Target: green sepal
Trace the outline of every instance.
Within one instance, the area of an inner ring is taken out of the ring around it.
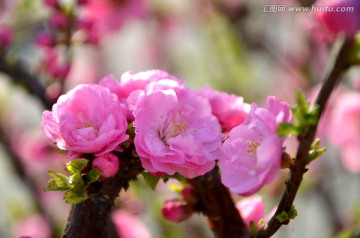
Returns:
[[[81,174],[83,170],[86,166],[88,162],[88,160],[84,159],[75,159],[73,160],[72,160],[66,164],[66,168],[69,172],[71,174],[79,173]]]
[[[147,185],[153,190],[155,189],[160,179],[160,178],[153,175],[146,171],[144,171],[141,173]]]
[[[70,179],[65,175],[63,174],[58,174],[53,171],[49,171],[48,174],[50,177],[50,179],[47,186],[44,190],[45,191],[64,191],[69,189],[70,188],[68,180]]]

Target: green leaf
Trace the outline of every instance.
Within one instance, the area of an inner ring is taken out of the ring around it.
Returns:
[[[75,159],[73,160],[72,160],[66,164],[66,168],[69,172],[71,174],[79,173],[81,174],[83,170],[86,166],[88,162],[88,160],[84,159]]]
[[[82,189],[78,190],[69,190],[64,194],[64,198],[66,202],[66,203],[71,204],[77,204],[82,202],[86,200],[88,197],[85,189]]]
[[[298,135],[299,133],[300,132],[298,127],[292,124],[288,123],[281,123],[277,128],[277,134],[281,137],[283,137],[291,135]]]
[[[295,206],[292,205],[290,210],[288,211],[288,215],[289,219],[294,219],[298,214],[296,209]]]
[[[70,188],[69,183],[69,179],[66,175],[60,174],[58,174],[53,171],[49,171],[48,173],[50,177],[50,179],[47,186],[44,190],[45,191],[64,191],[69,189]]]
[[[281,223],[283,223],[291,219],[294,219],[297,215],[298,214],[297,211],[293,205],[292,205],[289,211],[287,212],[283,211],[283,212],[276,216],[277,220]]]
[[[87,186],[96,181],[98,181],[101,175],[101,171],[100,170],[96,168],[92,168],[91,170],[86,173],[84,177],[85,185],[86,186]]]
[[[160,179],[159,177],[154,176],[149,173],[145,171],[144,171],[141,173],[146,183],[150,188],[154,190],[156,187]]]
[[[285,221],[289,220],[289,218],[288,214],[284,211],[283,212],[276,216],[277,220],[281,223],[285,222]]]
[[[71,175],[69,179],[69,181],[70,189],[74,189],[79,188],[84,186],[84,182],[80,173],[76,173],[76,174]]]

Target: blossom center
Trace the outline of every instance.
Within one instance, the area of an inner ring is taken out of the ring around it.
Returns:
[[[183,113],[181,112],[177,112],[179,113],[173,114],[163,121],[163,127],[160,129],[159,134],[162,141],[166,141],[167,139],[176,137],[179,135],[183,134],[187,131],[188,127],[188,120],[183,118]],[[164,116],[160,116],[161,119]]]
[[[247,154],[251,156],[256,157],[256,151],[258,147],[260,144],[260,142],[256,140],[253,139],[249,141],[248,140],[244,141],[248,143],[248,146],[246,150]]]

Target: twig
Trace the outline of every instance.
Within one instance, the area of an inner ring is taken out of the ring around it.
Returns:
[[[45,87],[41,84],[39,79],[28,71],[19,60],[15,60],[10,63],[5,52],[0,52],[0,71],[6,74],[11,77],[11,79],[20,84],[24,85],[26,89],[31,94],[36,96],[42,103],[46,109],[51,109],[54,102],[50,101],[47,97]]]
[[[299,143],[295,161],[288,178],[286,182],[286,188],[276,211],[274,215],[265,227],[258,232],[258,237],[270,237],[284,224],[286,224],[290,221],[286,221],[282,223],[276,217],[283,212],[288,212],[291,208],[300,185],[303,178],[303,175],[306,171],[306,169],[308,154],[315,136],[318,124],[316,124],[309,129],[307,133],[298,137]],[[324,84],[315,103],[319,106],[319,118],[320,118],[328,100],[332,92],[341,79],[343,74],[349,66],[348,59],[348,54],[354,39],[346,38],[342,36],[337,39],[333,49],[333,53],[324,77]]]
[[[219,170],[217,167],[205,175],[188,181],[191,184],[195,191],[194,193],[198,200],[195,206],[195,210],[202,213],[207,216],[210,226],[214,233],[215,237],[222,238],[244,238],[249,237],[249,233],[241,217],[239,212],[236,208],[233,200],[228,189],[221,183],[220,178]]]

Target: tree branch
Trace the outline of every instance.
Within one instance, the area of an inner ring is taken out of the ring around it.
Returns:
[[[111,220],[111,212],[113,208],[115,199],[118,196],[121,189],[128,189],[130,180],[136,179],[136,177],[142,170],[141,162],[139,158],[133,158],[131,155],[131,150],[127,150],[123,153],[118,153],[116,154],[120,160],[120,169],[114,177],[91,184],[88,189],[88,194],[89,198],[83,202],[72,206],[64,233],[64,238],[114,238],[119,237]]]
[[[16,82],[20,84],[25,86],[26,90],[31,94],[35,96],[42,102],[46,109],[50,109],[54,103],[47,98],[46,93],[46,88],[41,84],[39,79],[34,75],[28,72],[23,65],[19,60],[15,60],[11,63],[4,52],[0,52],[0,71],[6,74],[12,78]]]
[[[289,176],[286,182],[286,188],[276,211],[274,215],[265,227],[258,232],[258,237],[271,237],[283,224],[287,224],[289,220],[282,223],[275,217],[283,212],[288,212],[291,208],[298,190],[303,178],[303,175],[306,171],[307,160],[309,151],[313,142],[316,132],[318,123],[311,127],[305,134],[298,137],[299,143],[294,165],[291,169]],[[325,72],[324,80],[324,84],[317,98],[316,103],[319,107],[319,118],[320,118],[331,94],[334,89],[340,81],[342,75],[350,65],[348,62],[348,54],[354,40],[340,36],[334,46],[331,59]]]
[[[242,238],[249,237],[249,233],[241,217],[239,212],[236,208],[233,200],[227,188],[221,183],[219,170],[217,167],[210,172],[204,175],[187,181],[191,184],[195,191],[194,193],[198,200],[195,206],[195,210],[202,213],[207,216],[211,227],[216,237],[221,238]]]

